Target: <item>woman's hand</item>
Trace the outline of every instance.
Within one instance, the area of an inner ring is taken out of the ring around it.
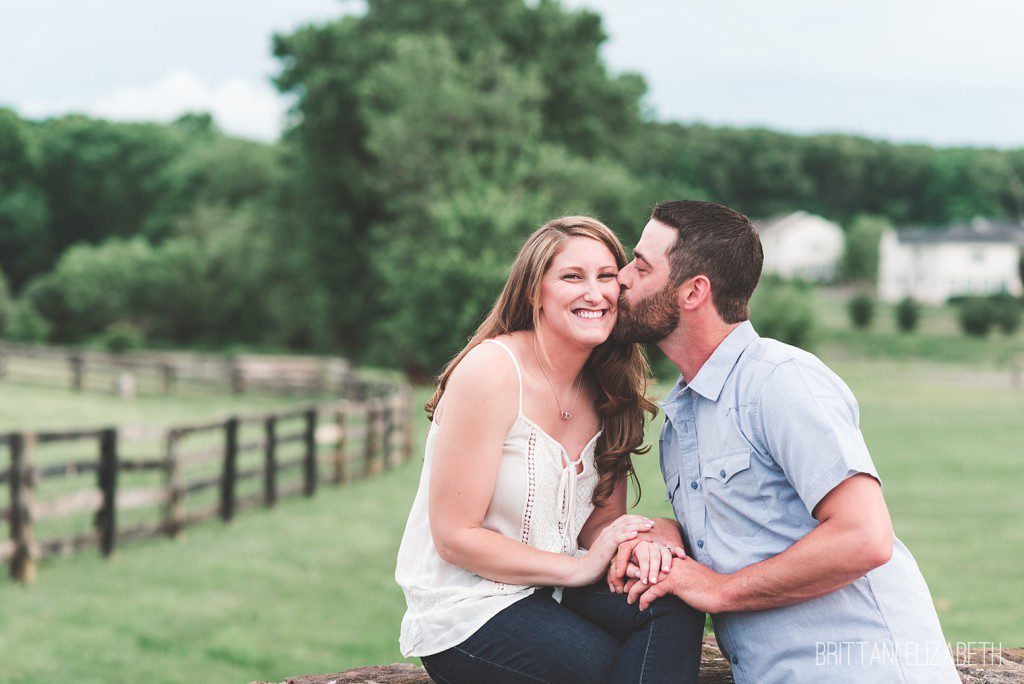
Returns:
[[[639,532],[650,530],[654,524],[651,520],[643,516],[627,514],[619,517],[600,532],[592,544],[586,556],[579,559],[579,563],[569,586],[585,586],[593,583],[605,575],[611,561],[618,549],[619,544],[634,538]]]

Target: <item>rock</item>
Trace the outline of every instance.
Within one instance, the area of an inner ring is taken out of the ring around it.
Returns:
[[[1024,683],[1024,648],[996,650],[972,650],[967,658],[962,653],[957,656],[963,662],[956,666],[964,684],[1007,684]],[[331,674],[315,675],[304,675],[288,678],[279,684],[430,684],[431,680],[421,667],[406,663],[370,666]],[[733,682],[731,668],[711,635],[704,640],[700,678],[701,684],[727,684]],[[252,682],[249,684],[275,684],[270,682]]]

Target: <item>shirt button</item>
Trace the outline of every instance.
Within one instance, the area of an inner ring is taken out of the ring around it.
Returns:
[[[703,540],[699,540],[697,541],[697,545],[699,548],[703,548],[704,544],[704,542]]]
[[[719,473],[720,477],[725,478],[726,476],[726,472],[724,469],[719,471],[721,472]]]
[[[731,662],[734,664],[738,664],[738,657],[734,655]]]
[[[698,485],[696,481],[691,481],[690,485],[691,487],[691,489],[696,490],[698,487]]]

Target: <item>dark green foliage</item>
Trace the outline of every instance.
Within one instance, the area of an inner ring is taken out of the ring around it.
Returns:
[[[0,272],[0,335],[3,335],[7,329],[14,312],[15,303],[11,296],[8,288],[7,281],[2,272]]]
[[[844,251],[840,264],[840,272],[846,280],[874,285],[878,278],[880,243],[883,233],[893,226],[884,218],[865,215],[860,215],[854,219],[846,230]]]
[[[45,268],[51,249],[51,235],[48,229],[49,209],[41,180],[42,158],[39,147],[39,137],[30,124],[20,119],[10,110],[0,108],[0,269],[7,277],[15,290],[33,273]]]
[[[296,245],[292,255],[331,296],[327,299],[330,339],[345,352],[421,374],[432,374],[460,347],[493,302],[513,256],[525,237],[550,217],[568,213],[590,213],[635,236],[656,196],[614,157],[629,147],[640,127],[641,80],[634,76],[609,76],[598,51],[605,38],[597,14],[567,10],[547,0],[531,5],[515,0],[480,3],[434,0],[418,3],[371,0],[365,13],[275,38],[275,53],[284,63],[277,85],[297,95],[298,124],[286,135],[292,174],[285,196],[288,218],[283,225]],[[354,286],[366,296],[351,297]]]
[[[1022,320],[1022,309],[1024,303],[1021,299],[1005,293],[992,295],[990,300],[994,324],[1006,335],[1013,335],[1020,329]]]
[[[920,306],[913,298],[908,296],[901,300],[895,308],[894,313],[897,326],[901,331],[909,333],[914,331],[917,327],[920,317]]]
[[[804,349],[811,349],[813,345],[814,323],[814,314],[811,298],[810,286],[797,282],[788,282],[775,278],[763,278],[755,291],[750,304],[752,324],[761,336],[773,338]]]
[[[848,307],[848,311],[852,325],[860,329],[865,329],[869,327],[873,321],[875,310],[875,301],[873,296],[867,293],[858,293],[849,300]]]
[[[995,313],[991,299],[987,297],[968,297],[963,299],[959,305],[959,321],[964,334],[981,337],[988,335],[995,322]]]
[[[127,322],[122,321],[113,324],[92,340],[92,344],[99,347],[108,352],[117,353],[142,348],[146,342],[144,336],[137,326]]]
[[[24,298],[14,303],[10,311],[10,317],[2,334],[4,338],[18,342],[29,343],[39,343],[47,341],[52,329],[52,324],[40,315],[31,303]]]

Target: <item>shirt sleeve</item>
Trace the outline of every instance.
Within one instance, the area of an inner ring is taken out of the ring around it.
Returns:
[[[859,427],[859,410],[852,392],[838,376],[814,357],[814,364],[792,359],[778,365],[765,383],[759,401],[760,416],[759,425],[767,452],[783,470],[807,509],[812,515],[815,507],[829,492],[847,478],[859,473],[869,474],[881,483]]]

